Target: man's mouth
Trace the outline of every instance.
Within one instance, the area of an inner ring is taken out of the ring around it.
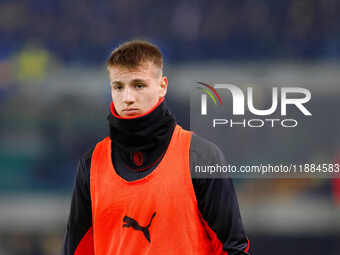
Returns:
[[[138,114],[139,110],[138,108],[127,108],[123,110],[124,113],[128,115],[134,115]]]

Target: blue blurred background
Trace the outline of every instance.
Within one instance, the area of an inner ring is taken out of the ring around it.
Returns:
[[[91,146],[108,135],[107,116],[109,112],[110,92],[105,62],[112,49],[128,39],[146,39],[158,45],[163,51],[165,58],[165,72],[169,79],[168,104],[182,126],[189,128],[189,89],[195,81],[213,82],[265,83],[286,82],[302,84],[311,89],[313,97],[313,112],[323,125],[305,127],[306,131],[318,138],[319,143],[307,144],[298,148],[293,135],[289,137],[292,146],[282,149],[282,153],[291,153],[296,148],[307,151],[311,159],[327,158],[335,161],[340,158],[339,114],[340,46],[340,2],[336,0],[291,0],[281,1],[259,0],[174,1],[132,0],[104,1],[87,1],[1,0],[0,5],[0,254],[54,255],[60,253],[69,207],[77,160]],[[340,182],[336,179],[308,179],[246,180],[235,180],[244,224],[250,240],[252,254],[340,254]],[[237,148],[244,157],[254,152],[247,148],[247,143],[262,143],[266,138],[265,134],[259,134],[255,140],[248,137],[236,137],[243,148]]]

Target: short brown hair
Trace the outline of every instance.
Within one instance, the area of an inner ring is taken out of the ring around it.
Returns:
[[[146,62],[150,61],[157,66],[162,69],[163,67],[163,58],[159,48],[153,44],[149,42],[142,40],[133,40],[124,43],[115,49],[113,51],[107,61],[107,67],[117,66],[121,66],[133,69]]]

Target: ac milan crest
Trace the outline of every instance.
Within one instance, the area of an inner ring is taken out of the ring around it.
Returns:
[[[144,157],[142,152],[134,152],[133,155],[133,161],[135,165],[139,167],[143,165],[144,161]]]

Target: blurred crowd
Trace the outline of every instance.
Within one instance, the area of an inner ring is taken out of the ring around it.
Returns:
[[[169,61],[177,61],[215,58],[232,59],[263,58],[336,58],[340,56],[339,50],[340,38],[337,27],[340,22],[340,16],[335,12],[340,6],[340,2],[336,0],[294,0],[280,1],[262,0],[256,1],[248,0],[188,1],[176,0],[172,1],[136,0],[101,1],[65,0],[53,1],[35,0],[2,0],[0,4],[0,58],[6,57],[22,47],[29,41],[39,43],[63,61],[95,62],[100,63],[116,44],[130,38],[150,38],[162,47]]]

